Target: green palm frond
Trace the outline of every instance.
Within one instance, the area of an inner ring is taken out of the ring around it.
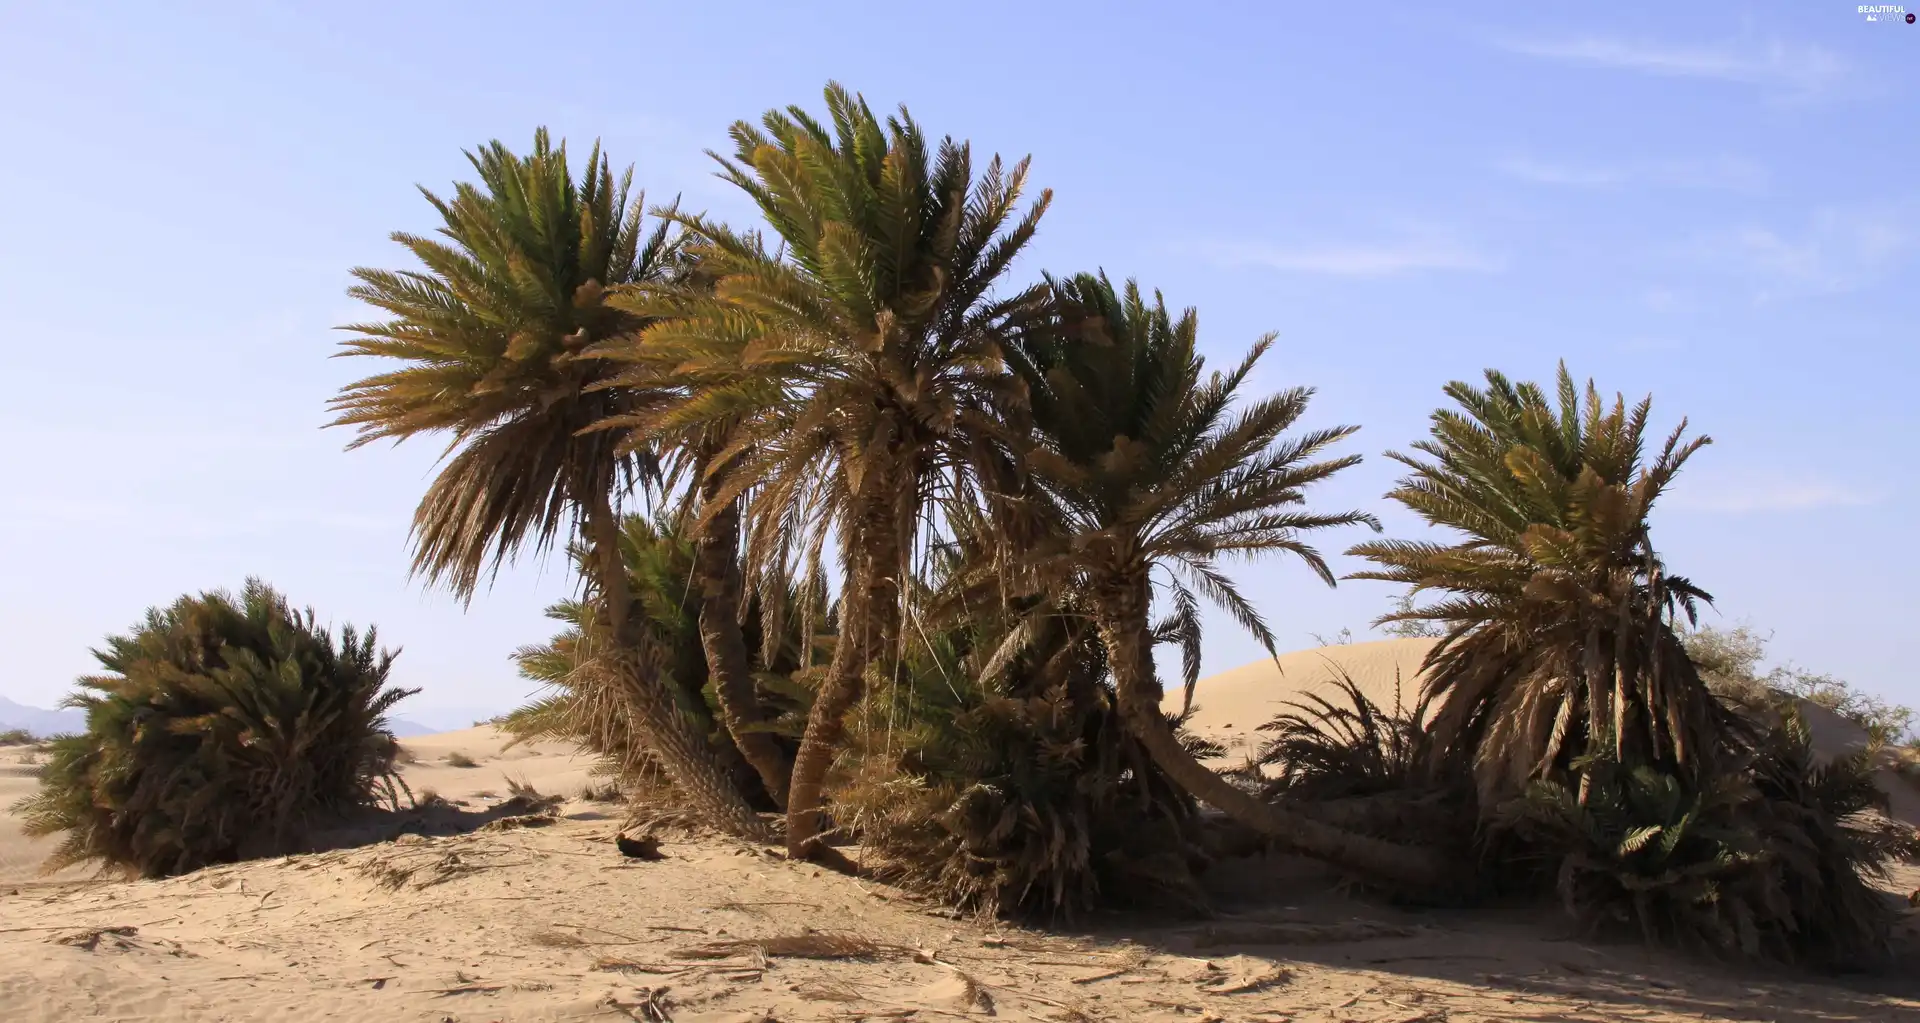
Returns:
[[[1412,454],[1389,454],[1412,470],[1388,496],[1455,536],[1452,542],[1375,541],[1352,548],[1376,567],[1353,576],[1409,585],[1416,599],[1430,592],[1442,598],[1388,615],[1381,621],[1431,623],[1443,636],[1427,661],[1438,749],[1472,757],[1482,806],[1496,806],[1538,780],[1565,780],[1574,758],[1595,755],[1602,734],[1615,744],[1610,756],[1702,778],[1731,720],[1700,681],[1675,629],[1709,596],[1688,580],[1669,574],[1651,542],[1648,515],[1686,461],[1708,438],[1685,440],[1684,421],[1647,460],[1650,402],[1605,401],[1591,382],[1581,391],[1563,365],[1553,392],[1488,371],[1484,389],[1457,382],[1445,390],[1459,407],[1434,413],[1430,438],[1415,443]]]
[[[498,141],[467,155],[480,181],[458,184],[451,199],[421,189],[442,220],[438,238],[394,234],[425,269],[412,272],[357,268],[351,295],[392,317],[341,328],[353,334],[340,354],[398,360],[400,367],[350,383],[333,401],[334,424],[355,429],[354,448],[384,438],[399,442],[421,434],[447,434],[449,456],[415,513],[413,536],[415,571],[469,598],[483,580],[530,543],[537,552],[565,538],[579,505],[642,478],[648,465],[611,435],[584,430],[627,409],[626,392],[600,387],[608,372],[600,361],[580,357],[589,346],[636,330],[644,322],[606,301],[608,290],[669,277],[680,266],[679,237],[665,220],[648,230],[643,222],[643,197],[631,191],[631,170],[616,177],[596,144],[578,180],[571,173],[566,146],[552,143],[543,128],[528,155],[518,157]]]
[[[1349,426],[1289,434],[1307,408],[1312,391],[1295,388],[1235,410],[1242,386],[1272,340],[1263,339],[1229,372],[1207,374],[1197,350],[1198,318],[1191,308],[1174,318],[1157,292],[1151,304],[1133,281],[1119,290],[1102,274],[1048,280],[1055,302],[1052,316],[1027,322],[1007,347],[1007,356],[1028,397],[1020,429],[1031,437],[1009,461],[1026,472],[1003,488],[1016,493],[1026,510],[1050,521],[1051,544],[1021,554],[1028,571],[1093,587],[1164,570],[1178,616],[1198,593],[1222,608],[1272,651],[1272,631],[1223,570],[1222,560],[1280,553],[1295,556],[1331,583],[1325,560],[1304,538],[1325,528],[1378,524],[1364,512],[1318,514],[1301,511],[1305,489],[1358,462],[1358,456],[1326,457],[1327,449],[1354,434]]]

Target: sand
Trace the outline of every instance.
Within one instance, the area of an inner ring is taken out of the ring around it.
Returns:
[[[385,819],[379,839],[357,847],[214,868],[170,880],[129,882],[29,876],[36,849],[0,827],[0,1020],[460,1021],[645,1020],[654,1023],[755,1023],[765,1021],[1010,1019],[1137,1023],[1428,1023],[1477,1021],[1920,1020],[1920,956],[1885,977],[1848,981],[1710,967],[1637,947],[1587,942],[1554,920],[1502,911],[1409,911],[1341,894],[1318,867],[1290,860],[1240,861],[1208,872],[1221,915],[1210,922],[1104,915],[1043,931],[958,919],[885,886],[787,862],[769,849],[663,831],[660,860],[627,859],[615,846],[622,808],[569,797],[552,824],[429,836],[404,832],[405,817]],[[494,728],[410,738],[404,776],[416,791],[429,789],[454,804],[414,821],[427,831],[474,827],[525,808],[508,802],[509,778],[550,794],[573,796],[589,781],[591,761],[553,743],[506,749]],[[1297,655],[1217,675],[1201,684],[1199,721],[1214,734],[1244,739],[1293,688],[1313,683],[1318,656]],[[1418,640],[1327,650],[1366,687],[1418,655]],[[18,750],[0,751],[0,793],[9,799],[30,784]],[[453,753],[478,766],[449,765]]]

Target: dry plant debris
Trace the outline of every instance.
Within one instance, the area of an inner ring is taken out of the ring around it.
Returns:
[[[905,946],[883,944],[855,936],[815,933],[708,942],[688,948],[674,950],[670,955],[683,959],[724,959],[746,952],[756,952],[766,957],[809,959],[869,960],[885,958],[915,958],[919,953]]]
[[[139,928],[129,925],[119,925],[84,929],[49,938],[50,943],[79,948],[84,951],[95,951],[103,939],[107,939],[114,947],[122,949],[130,947],[129,943],[123,940],[136,934]]]

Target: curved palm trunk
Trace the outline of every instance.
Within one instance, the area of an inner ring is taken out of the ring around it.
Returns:
[[[1449,876],[1441,859],[1430,852],[1340,830],[1321,821],[1263,801],[1238,788],[1191,756],[1181,745],[1161,708],[1149,638],[1147,581],[1143,578],[1105,590],[1100,596],[1097,625],[1108,652],[1123,718],[1158,766],[1193,797],[1211,805],[1238,822],[1273,838],[1284,849],[1383,879],[1425,886],[1439,885]]]
[[[740,507],[737,500],[714,512],[695,538],[695,570],[700,591],[699,631],[709,675],[718,698],[722,720],[738,749],[757,774],[770,797],[783,809],[787,803],[790,766],[784,751],[772,734],[755,729],[766,721],[766,715],[755,690],[744,636],[738,619],[743,587],[739,557]],[[701,485],[703,509],[719,486],[711,479]]]
[[[602,596],[606,604],[605,628],[610,638],[601,657],[644,742],[674,784],[704,817],[728,832],[756,842],[772,842],[774,833],[746,802],[704,737],[681,710],[673,694],[662,684],[656,667],[645,654],[642,637],[634,635],[631,617],[632,598],[619,544],[619,529],[609,502],[603,498],[588,509]]]
[[[788,801],[787,836],[789,857],[797,859],[813,858],[823,853],[816,839],[822,824],[821,804],[824,781],[844,734],[845,715],[860,698],[867,669],[876,659],[884,663],[900,627],[896,576],[900,554],[900,537],[887,501],[872,502],[859,519],[858,533],[847,546],[851,556],[840,611],[840,633],[826,679],[815,698],[795,761]]]

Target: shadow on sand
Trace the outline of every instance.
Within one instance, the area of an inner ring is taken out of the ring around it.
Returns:
[[[1581,1018],[1628,1019],[1659,1013],[1782,1023],[1918,1019],[1880,996],[1920,996],[1920,940],[1909,921],[1897,945],[1895,961],[1871,973],[1840,975],[1716,963],[1635,943],[1597,941],[1572,932],[1549,906],[1434,910],[1400,908],[1384,902],[1340,894],[1334,879],[1319,865],[1278,855],[1221,862],[1204,878],[1217,915],[1202,922],[1119,914],[1101,916],[1083,934],[1101,941],[1124,940],[1170,954],[1216,960],[1243,954],[1279,962],[1378,972],[1378,996],[1392,1004],[1418,1005],[1437,982],[1480,989],[1507,1003],[1498,1018],[1529,1023],[1567,1020],[1566,1000],[1583,1005]]]

